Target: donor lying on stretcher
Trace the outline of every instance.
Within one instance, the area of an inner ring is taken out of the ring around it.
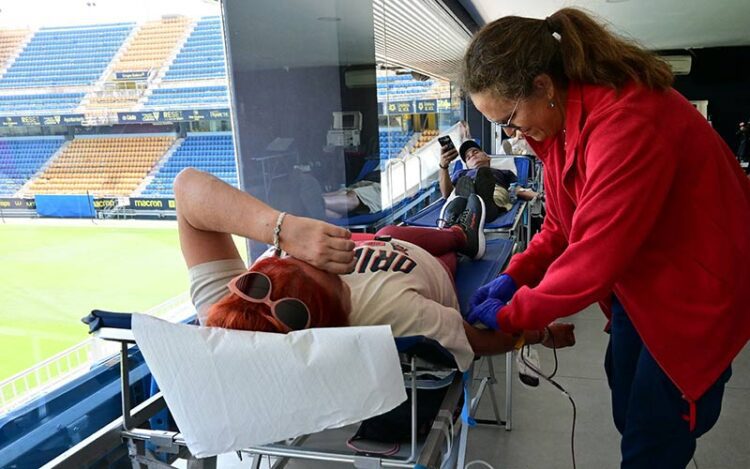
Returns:
[[[438,229],[394,226],[384,227],[373,238],[353,242],[349,231],[319,221],[280,213],[251,196],[228,185],[208,174],[188,168],[178,175],[174,183],[181,246],[189,271],[191,296],[202,325],[281,333],[309,327],[390,325],[395,336],[421,335],[434,339],[453,355],[460,369],[467,369],[475,355],[497,354],[511,350],[518,339],[502,332],[475,328],[464,321],[460,313],[453,278],[459,252],[475,259],[483,249],[483,203],[475,194],[470,195],[466,210],[453,226]],[[552,324],[542,331],[525,331],[525,342],[560,348],[575,344],[573,326],[569,324]],[[275,245],[273,254],[262,257],[247,270],[232,239],[232,234]]]

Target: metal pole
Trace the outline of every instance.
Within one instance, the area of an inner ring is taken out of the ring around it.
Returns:
[[[121,342],[121,350],[120,354],[121,362],[120,366],[121,374],[121,393],[123,417],[123,428],[126,430],[131,430],[134,426],[132,421],[131,412],[130,394],[129,375],[128,352],[128,344],[125,342]]]
[[[417,444],[417,384],[416,361],[416,356],[411,356],[411,393],[412,397],[411,408],[411,452],[408,461],[411,462],[416,460],[417,452],[416,448]]]
[[[511,431],[512,403],[512,394],[513,356],[513,352],[508,352],[506,355],[506,388],[505,411],[505,427],[506,431]]]

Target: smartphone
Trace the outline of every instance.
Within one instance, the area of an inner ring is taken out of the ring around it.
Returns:
[[[455,149],[455,145],[453,144],[452,140],[449,136],[445,135],[447,136],[442,136],[438,138],[438,141],[442,147],[448,147],[448,149]]]

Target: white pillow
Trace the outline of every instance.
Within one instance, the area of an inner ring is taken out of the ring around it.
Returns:
[[[490,167],[495,169],[504,170],[508,170],[512,172],[517,175],[517,169],[513,157],[503,156],[490,156]]]

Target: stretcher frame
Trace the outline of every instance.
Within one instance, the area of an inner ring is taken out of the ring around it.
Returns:
[[[476,419],[476,424],[502,426],[509,432],[511,428],[511,411],[512,353],[506,353],[506,386],[505,419],[500,418],[494,387],[497,383],[492,357],[483,357],[487,364],[488,375],[480,378],[476,393],[472,396],[470,390],[478,360],[465,373],[455,372],[432,426],[423,443],[418,442],[416,425],[417,393],[416,378],[419,364],[423,363],[418,350],[412,353],[408,350],[399,355],[408,363],[411,384],[409,390],[412,398],[411,439],[406,457],[401,452],[394,456],[370,456],[337,451],[312,449],[300,447],[308,436],[299,437],[280,444],[274,444],[245,448],[237,453],[252,456],[252,467],[259,468],[263,455],[279,458],[273,467],[289,458],[349,463],[358,468],[402,467],[407,468],[439,468],[443,460],[453,461],[457,467],[464,467],[469,427],[466,418],[452,419],[463,394],[465,398],[464,411],[471,418],[475,415],[482,395],[489,390],[494,419]],[[150,418],[167,407],[160,391],[136,407],[131,406],[130,384],[129,347],[136,343],[127,323],[127,328],[102,327],[94,332],[95,337],[120,343],[121,417],[53,460],[43,467],[83,467],[98,461],[112,450],[113,445],[121,445],[124,440],[133,468],[167,468],[172,466],[154,457],[147,448],[148,444],[160,453],[171,455],[171,459],[186,459],[190,469],[211,469],[217,466],[217,457],[199,459],[190,454],[184,439],[179,432],[139,428]],[[501,243],[502,248],[497,260],[497,271],[506,263],[516,243],[505,240],[494,240],[487,245],[496,251]],[[443,450],[455,439],[459,443],[450,445],[451,452],[446,454]],[[464,306],[469,297],[459,298]]]
[[[531,242],[531,205],[528,201],[516,200],[512,209],[515,213],[511,222],[500,226],[491,226],[496,222],[485,224],[485,234],[488,239],[508,239],[522,241],[514,252],[522,250]],[[526,174],[519,174],[518,179],[520,186],[540,186],[540,172],[536,162],[536,158],[530,155],[489,155],[493,159],[516,159],[525,161]],[[441,197],[413,216],[405,220],[404,224],[412,226],[432,226],[417,219],[421,214],[439,211],[446,201]],[[453,174],[464,167],[462,163],[456,162],[453,168]]]
[[[408,359],[411,397],[411,440],[408,448],[409,456],[368,456],[330,450],[311,449],[300,447],[310,435],[298,437],[283,443],[249,447],[237,452],[253,457],[250,467],[259,468],[263,456],[349,463],[358,468],[379,468],[383,467],[416,468],[440,467],[440,463],[445,457],[442,452],[448,439],[459,441],[448,458],[454,458],[460,468],[464,465],[469,426],[460,418],[452,423],[452,417],[459,404],[461,395],[469,396],[464,381],[473,382],[474,365],[464,374],[455,372],[431,429],[421,445],[417,437],[416,411],[418,404],[416,379],[420,357],[407,352],[403,355]],[[188,461],[188,467],[195,469],[209,469],[217,467],[216,457],[199,459],[190,454],[184,439],[179,432],[138,428],[149,418],[167,407],[160,391],[135,409],[131,406],[128,357],[129,346],[136,343],[130,330],[103,328],[94,334],[101,339],[120,343],[121,393],[122,416],[119,435],[127,444],[129,456],[134,467],[162,468],[173,467],[153,457],[146,450],[146,443],[150,443],[158,452],[172,454]],[[488,376],[481,378],[476,394],[468,403],[469,415],[475,415],[480,399],[488,387],[495,420],[477,420],[478,424],[504,426],[509,430],[509,420],[501,420],[493,387],[497,382],[491,357],[484,357],[488,366]],[[69,451],[49,463],[46,467],[60,467],[91,460],[84,456],[82,460]],[[455,429],[449,436],[445,431],[446,427]],[[506,419],[510,418],[510,408],[506,406]],[[512,354],[508,353],[505,359],[510,362]]]

